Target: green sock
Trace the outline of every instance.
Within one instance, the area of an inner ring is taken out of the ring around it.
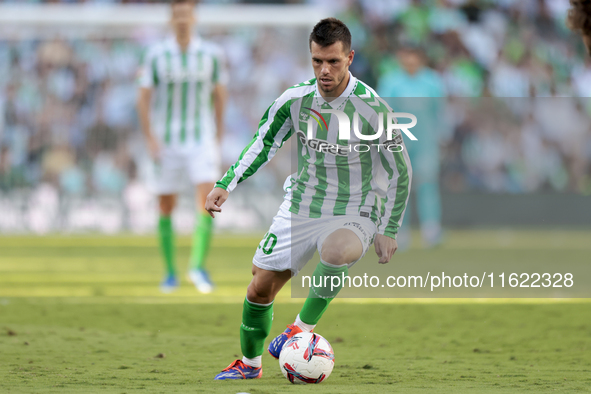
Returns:
[[[165,264],[166,271],[168,276],[176,275],[175,262],[175,256],[174,233],[171,217],[169,216],[161,216],[159,222],[159,235],[160,245]]]
[[[312,285],[308,296],[300,312],[300,319],[307,324],[316,325],[320,319],[330,303],[336,296],[342,287],[344,282],[343,277],[348,277],[348,268],[346,265],[340,266],[328,266],[321,262],[317,266],[312,277]],[[325,283],[324,278],[328,278]]]
[[[245,298],[243,309],[242,323],[240,329],[240,335],[241,349],[244,356],[248,358],[252,358],[263,355],[264,350],[264,342],[270,332],[273,315],[273,304],[267,306],[251,303]]]
[[[193,235],[191,256],[190,261],[190,269],[202,269],[205,263],[205,259],[209,250],[213,226],[213,218],[207,213],[200,213],[197,217],[197,221]]]

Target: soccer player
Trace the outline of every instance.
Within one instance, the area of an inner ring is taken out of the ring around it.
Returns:
[[[369,86],[352,76],[348,69],[354,59],[349,28],[335,17],[321,20],[313,29],[309,42],[315,78],[292,87],[282,94],[267,110],[252,141],[207,197],[206,208],[211,214],[222,211],[221,207],[237,184],[245,180],[266,164],[289,137],[296,134],[298,139],[298,172],[287,178],[285,186],[285,199],[268,232],[255,253],[252,270],[253,276],[244,301],[240,339],[243,358],[235,361],[216,376],[216,380],[258,378],[262,376],[261,360],[264,349],[264,342],[270,331],[273,313],[273,302],[277,293],[312,257],[317,249],[321,255],[313,275],[315,283],[320,279],[347,276],[349,267],[362,258],[373,241],[380,263],[388,263],[397,248],[396,233],[402,221],[410,189],[411,167],[399,130],[388,142],[384,132],[370,152],[362,154],[353,151],[343,155],[350,146],[360,142],[360,138],[352,133],[348,141],[340,138],[340,127],[345,113],[365,135],[375,135],[387,112],[392,112]],[[294,323],[270,343],[268,350],[277,359],[285,341],[298,333],[312,331],[331,301],[341,289],[314,285]],[[394,153],[383,148],[393,143],[403,148]],[[311,129],[314,138],[307,138],[307,126]],[[318,122],[307,122],[316,115]]]
[[[397,57],[401,67],[397,70],[382,76],[378,84],[378,93],[383,97],[392,98],[393,107],[396,101],[401,100],[401,110],[413,113],[420,121],[414,129],[421,138],[408,145],[408,153],[414,166],[414,185],[413,192],[416,196],[416,204],[423,242],[426,247],[434,247],[440,244],[442,240],[441,217],[441,207],[439,186],[440,156],[439,142],[442,136],[438,135],[443,127],[441,122],[443,109],[442,100],[446,96],[443,81],[436,71],[427,67],[425,56],[422,50],[416,46],[407,43],[401,46],[397,53]],[[402,250],[410,242],[410,221],[407,219],[399,234],[399,243]]]
[[[172,292],[178,285],[175,257],[174,232],[171,217],[176,204],[177,195],[185,181],[182,176],[188,175],[190,182],[195,186],[197,214],[189,265],[189,278],[201,293],[209,293],[214,288],[204,267],[212,232],[212,218],[204,209],[206,195],[220,175],[219,142],[222,138],[224,109],[226,92],[224,87],[227,79],[222,53],[218,47],[193,34],[195,0],[171,0],[171,25],[175,35],[148,49],[140,75],[140,87],[137,107],[142,130],[154,165],[154,189],[158,196],[160,216],[158,230],[160,245],[166,268],[166,275],[161,285],[162,292]]]
[[[591,0],[570,0],[571,8],[568,13],[568,22],[569,26],[573,31],[578,32],[582,35],[584,43],[590,55],[591,55]]]

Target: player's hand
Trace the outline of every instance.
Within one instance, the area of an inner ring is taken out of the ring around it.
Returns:
[[[222,212],[221,206],[227,199],[229,195],[229,192],[223,189],[218,187],[214,187],[212,191],[208,195],[206,199],[205,208],[212,217],[215,218],[214,212]]]
[[[388,236],[380,234],[376,234],[376,237],[374,243],[376,254],[378,255],[380,264],[385,264],[389,262],[394,254],[398,247],[396,240]]]
[[[149,151],[150,155],[154,161],[158,161],[160,157],[160,145],[157,140],[152,134],[147,140],[147,144]]]

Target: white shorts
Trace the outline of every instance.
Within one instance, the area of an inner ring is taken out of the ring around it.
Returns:
[[[330,234],[339,229],[348,229],[354,232],[359,238],[363,247],[362,258],[373,242],[377,230],[375,224],[368,218],[357,216],[336,216],[325,218],[310,218],[294,214],[289,211],[290,201],[284,201],[275,217],[269,230],[259,245],[253,259],[253,264],[258,267],[270,271],[282,271],[291,270],[294,277],[302,269],[313,256],[316,250],[321,253],[323,243]],[[353,266],[358,260],[351,263],[349,267]]]
[[[159,161],[152,163],[150,189],[157,195],[177,194],[190,182],[191,185],[196,185],[204,183],[215,183],[220,177],[220,163],[219,150],[215,147],[167,147],[161,150]]]

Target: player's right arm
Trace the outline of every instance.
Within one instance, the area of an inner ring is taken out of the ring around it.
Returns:
[[[225,175],[216,184],[214,188],[207,197],[205,208],[213,217],[213,212],[221,212],[221,206],[226,200],[229,194],[238,184],[251,176],[264,166],[273,158],[277,151],[292,134],[292,122],[290,114],[291,94],[286,92],[268,108],[259,124],[259,129],[249,144],[242,152],[237,162],[229,168]]]
[[[150,119],[151,102],[153,89],[158,83],[154,51],[148,51],[146,55],[142,66],[140,70],[139,78],[139,88],[137,102],[137,108],[140,127],[145,138],[148,148],[153,159],[157,159],[159,155],[159,144],[157,139],[152,130]]]
[[[142,132],[146,140],[147,146],[153,159],[157,159],[159,154],[159,144],[154,134],[151,129],[150,118],[150,112],[152,89],[141,87],[138,93],[137,108],[139,121]]]

